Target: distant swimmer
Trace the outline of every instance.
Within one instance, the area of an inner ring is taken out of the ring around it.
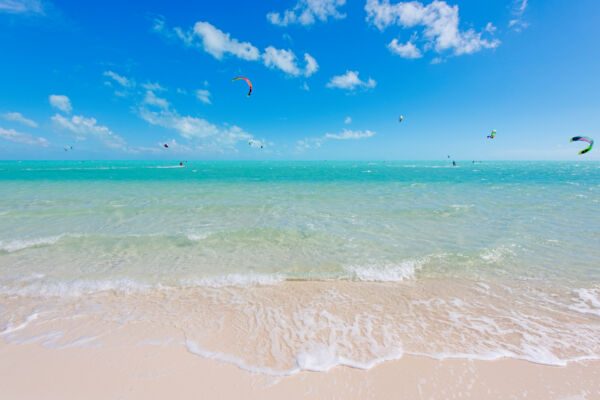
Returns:
[[[456,162],[454,161],[452,161],[452,165],[455,166],[456,166]]]

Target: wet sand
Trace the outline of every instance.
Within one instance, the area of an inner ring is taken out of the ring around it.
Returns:
[[[190,353],[183,346],[158,346],[146,345],[93,348],[74,347],[59,349],[46,349],[37,344],[6,344],[3,340],[0,344],[0,398],[9,399],[161,399],[169,398],[188,399],[238,399],[303,399],[307,398],[348,399],[450,399],[454,398],[493,399],[523,398],[532,399],[600,399],[600,361],[586,361],[570,363],[564,367],[547,366],[519,360],[505,359],[494,361],[479,361],[463,359],[436,360],[431,358],[405,355],[401,359],[382,363],[369,370],[338,366],[326,372],[301,372],[287,377],[273,377],[244,371],[234,365],[203,358]]]

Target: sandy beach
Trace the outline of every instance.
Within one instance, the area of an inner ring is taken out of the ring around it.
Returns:
[[[36,344],[13,345],[2,343],[0,347],[0,376],[1,398],[8,399],[161,399],[167,398],[190,399],[227,399],[236,398],[259,399],[450,399],[557,399],[568,400],[600,398],[600,361],[575,362],[565,367],[545,366],[525,361],[506,359],[495,361],[453,360],[436,360],[426,357],[406,356],[397,361],[385,362],[368,371],[346,367],[337,367],[327,372],[302,372],[288,377],[271,377],[244,371],[233,365],[192,355],[182,347],[142,345],[107,348],[81,348],[45,349]]]

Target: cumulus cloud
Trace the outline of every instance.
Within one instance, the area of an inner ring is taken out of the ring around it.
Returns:
[[[10,121],[18,122],[25,125],[32,127],[37,127],[38,125],[35,121],[25,118],[21,113],[17,112],[6,112],[8,113],[0,114],[0,116],[4,119]]]
[[[23,14],[38,14],[42,15],[45,13],[43,5],[41,0],[0,0],[0,13]]]
[[[172,129],[179,133],[179,135],[188,140],[201,140],[201,147],[205,149],[218,149],[231,148],[239,142],[246,142],[253,139],[252,135],[246,132],[242,128],[235,126],[224,126],[220,127],[204,119],[190,116],[181,116],[175,111],[164,110],[156,112],[143,108],[138,109],[140,117],[152,125],[160,126],[168,129]]]
[[[200,48],[221,61],[228,54],[249,61],[262,61],[266,67],[273,69],[279,69],[292,76],[304,76],[308,77],[315,73],[319,67],[317,61],[308,53],[304,54],[305,67],[298,66],[298,59],[292,50],[278,49],[269,45],[262,54],[256,47],[249,42],[241,42],[207,22],[197,22],[192,30],[187,32],[180,28],[168,29],[163,19],[155,19],[153,30],[170,38],[179,38],[185,45]]]
[[[315,59],[307,53],[305,55],[305,59],[306,65],[304,69],[298,68],[297,59],[294,53],[290,50],[277,49],[272,46],[268,46],[265,50],[264,54],[262,55],[265,66],[272,68],[277,68],[292,76],[298,76],[303,75],[308,77],[315,73],[318,69],[318,65]]]
[[[326,139],[349,140],[365,138],[373,136],[376,133],[368,130],[364,131],[355,131],[344,129],[341,133],[337,134],[332,134],[328,133],[323,137]]]
[[[112,80],[116,82],[120,85],[125,88],[130,88],[134,86],[135,86],[135,82],[132,80],[118,74],[112,71],[105,71],[103,75],[112,78]]]
[[[141,85],[144,89],[155,92],[158,91],[166,91],[167,89],[163,87],[158,83],[155,83],[147,82]]]
[[[361,131],[356,131],[345,129],[340,133],[334,134],[328,133],[321,137],[315,138],[307,138],[296,142],[296,146],[297,150],[301,151],[310,148],[316,148],[321,147],[324,142],[328,140],[354,140],[366,138],[373,136],[375,132],[369,130]]]
[[[197,89],[195,93],[197,98],[204,103],[209,104],[211,104],[210,96],[210,92],[208,90],[204,89]]]
[[[530,25],[524,21],[523,16],[528,5],[528,0],[513,0],[513,4],[512,13],[514,18],[509,21],[509,27],[518,32]]]
[[[304,75],[308,77],[315,73],[318,69],[319,67],[315,59],[307,53],[304,54],[304,55],[306,63],[305,72],[304,70]]]
[[[226,55],[232,55],[247,60],[258,60],[260,56],[259,50],[249,42],[241,42],[207,22],[197,22],[191,31],[185,32],[180,28],[174,28],[174,34],[168,31],[163,20],[156,20],[154,27],[155,31],[180,38],[186,45],[200,47],[217,59],[221,60]]]
[[[404,44],[400,44],[397,39],[393,39],[388,45],[389,50],[398,55],[404,58],[412,59],[421,58],[422,54],[420,50],[410,41]]]
[[[52,107],[56,108],[66,113],[70,113],[72,110],[72,108],[70,100],[67,96],[63,95],[50,95],[49,97],[49,101]]]
[[[345,124],[351,124],[352,120],[352,119],[349,115],[344,121]]]
[[[348,69],[344,75],[334,76],[327,84],[327,88],[337,88],[352,91],[358,88],[372,88],[376,86],[376,81],[370,78],[365,82],[360,79],[358,71],[349,71]]]
[[[123,138],[115,134],[108,128],[106,126],[98,125],[96,118],[87,118],[83,116],[72,116],[71,118],[65,117],[59,114],[55,114],[51,119],[60,128],[72,134],[76,140],[85,140],[92,137],[98,140],[108,147],[111,148],[123,150],[127,150],[127,144]]]
[[[292,24],[300,24],[304,26],[308,26],[313,24],[318,20],[324,22],[330,17],[337,19],[345,18],[347,16],[339,12],[337,9],[345,5],[346,0],[299,0],[297,4],[291,9],[285,10],[282,15],[278,12],[271,12],[267,14],[267,20],[275,25],[282,26],[286,26]]]
[[[498,39],[488,40],[482,38],[482,33],[471,29],[464,31],[459,30],[459,6],[450,6],[444,1],[434,1],[426,6],[419,1],[401,2],[392,5],[389,0],[367,0],[365,7],[367,14],[367,20],[379,29],[383,30],[392,25],[397,25],[407,29],[417,26],[423,26],[422,36],[426,42],[426,48],[432,47],[437,52],[452,51],[454,55],[472,54],[483,49],[496,48],[500,43]],[[406,54],[416,55],[419,50],[401,47]],[[388,46],[393,52],[395,47],[393,41]],[[401,45],[396,40],[395,45],[405,46],[411,42]]]
[[[168,101],[166,99],[158,97],[151,90],[147,90],[143,101],[146,104],[160,108],[164,109],[168,109],[169,105]]]
[[[38,146],[47,147],[51,144],[44,138],[40,137],[36,137],[29,134],[16,131],[13,129],[5,129],[0,127],[0,139],[11,141],[17,143]]]

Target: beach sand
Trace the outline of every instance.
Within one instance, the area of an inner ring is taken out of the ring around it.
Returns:
[[[465,398],[482,399],[600,399],[600,361],[586,361],[570,363],[565,367],[548,366],[512,359],[481,361],[462,359],[437,360],[425,357],[404,355],[401,359],[382,363],[369,370],[346,367],[336,367],[326,372],[301,372],[290,376],[276,377],[247,372],[234,365],[200,357],[189,352],[183,346],[160,346],[146,345],[91,348],[74,347],[59,349],[46,349],[37,344],[8,344],[1,342],[0,347],[0,399],[202,399],[304,399],[308,398],[345,399],[457,399]]]

